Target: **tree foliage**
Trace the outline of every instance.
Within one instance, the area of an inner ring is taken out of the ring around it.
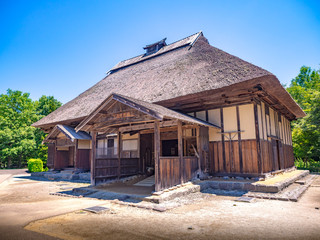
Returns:
[[[52,97],[43,96],[37,101],[32,101],[29,96],[29,93],[23,93],[20,91],[15,91],[8,89],[6,94],[1,94],[0,97],[0,168],[25,167],[29,158],[40,158],[44,161],[46,161],[46,154],[47,150],[45,145],[41,145],[42,140],[44,139],[45,135],[42,131],[31,126],[31,124],[53,111],[61,105],[61,103]]]
[[[292,80],[290,85],[287,89],[288,91],[299,105],[300,105],[307,115],[306,117],[297,120],[292,123],[293,144],[295,156],[298,158],[304,159],[305,161],[312,160],[320,161],[320,91],[320,69],[318,70],[310,69],[312,68],[304,66],[300,68],[300,72],[297,77]]]

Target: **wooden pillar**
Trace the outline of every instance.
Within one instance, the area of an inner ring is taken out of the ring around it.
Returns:
[[[238,147],[239,157],[240,173],[243,173],[243,164],[242,149],[241,132],[240,118],[239,107],[240,106],[236,106],[237,123],[238,139]]]
[[[222,142],[222,149],[223,165],[223,171],[226,172],[226,162],[225,147],[225,138],[224,134],[221,134]],[[220,108],[220,112],[221,126],[221,132],[224,133],[224,121],[223,108]]]
[[[254,102],[254,114],[255,122],[256,140],[256,146],[258,167],[258,173],[261,174],[262,174],[262,170],[261,155],[261,146],[259,130],[258,113],[257,108],[257,104],[258,103]]]
[[[196,135],[199,136],[199,154],[201,161],[201,168],[203,172],[208,172],[209,170],[209,164],[210,160],[209,151],[209,128],[207,127],[201,126],[197,129],[199,129],[199,134]]]
[[[96,131],[92,131],[91,133],[92,137],[91,135],[92,140],[91,143],[92,141],[91,152],[91,185],[94,186],[96,185],[95,176],[96,168],[95,170],[96,162],[96,137],[97,133]]]
[[[74,143],[75,144],[74,147],[74,167],[75,169],[79,169],[80,165],[79,167],[79,162],[77,158],[78,154],[77,156],[78,148],[78,140],[76,139]]]
[[[117,153],[118,157],[118,171],[117,169],[118,180],[121,176],[121,132],[118,132],[118,155]]]
[[[155,164],[155,191],[159,191],[161,187],[160,180],[161,180],[160,177],[160,126],[159,121],[155,121],[154,128],[154,144]]]
[[[180,181],[182,183],[183,183],[185,178],[184,171],[185,168],[184,167],[183,150],[183,140],[182,127],[182,123],[179,119],[177,124],[178,126],[177,134],[178,132],[178,149],[179,163]]]
[[[200,128],[198,125],[196,128],[196,137],[197,147],[197,151],[199,156],[198,157],[198,170],[199,172],[203,171],[201,169],[201,163],[203,158],[202,153],[202,148],[200,138]]]
[[[138,141],[137,146],[138,144],[137,148],[138,154],[137,152],[138,160],[138,164],[137,162],[138,166],[138,172],[142,172],[141,167],[142,164],[141,163],[142,158],[141,160],[140,149],[140,141],[141,143],[140,135],[140,131],[138,134]]]
[[[57,151],[56,148],[56,140],[53,144],[53,150],[54,148],[53,153],[53,161],[52,168],[55,169],[56,165],[56,154],[57,156],[56,151]]]

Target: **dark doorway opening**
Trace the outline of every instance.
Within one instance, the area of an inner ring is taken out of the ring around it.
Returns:
[[[279,145],[278,140],[272,139],[271,142],[272,142],[272,146],[273,160],[273,169],[274,171],[279,170],[280,170],[280,162]]]
[[[174,140],[163,140],[162,143],[162,156],[178,156],[178,140],[176,139]]]
[[[141,134],[140,137],[140,155],[139,168],[140,172],[144,173],[153,174],[154,170],[154,143],[154,137],[152,133],[148,134]]]

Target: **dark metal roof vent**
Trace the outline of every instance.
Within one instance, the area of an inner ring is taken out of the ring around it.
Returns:
[[[154,53],[160,50],[162,47],[167,45],[165,41],[166,41],[166,38],[163,39],[155,43],[148,45],[142,49],[145,49],[146,50],[146,54],[144,55],[149,55]]]

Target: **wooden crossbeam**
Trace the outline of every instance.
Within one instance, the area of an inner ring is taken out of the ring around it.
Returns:
[[[119,130],[121,132],[135,131],[139,130],[152,129],[154,128],[154,123],[145,123],[143,124],[133,125],[124,127],[120,127]],[[177,120],[171,120],[167,121],[163,121],[159,123],[160,127],[164,127],[173,126],[177,125]]]

